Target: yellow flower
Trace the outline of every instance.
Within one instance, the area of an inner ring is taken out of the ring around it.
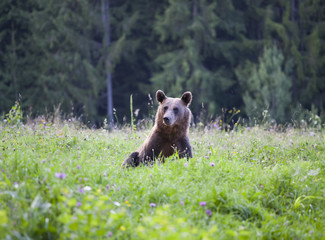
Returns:
[[[123,231],[125,231],[127,229],[123,226],[122,226],[119,228]]]
[[[319,179],[315,178],[315,182],[319,181],[317,180]]]

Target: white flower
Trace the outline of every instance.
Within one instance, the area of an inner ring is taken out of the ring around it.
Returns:
[[[93,189],[89,186],[86,186],[82,189],[85,191],[89,191]]]

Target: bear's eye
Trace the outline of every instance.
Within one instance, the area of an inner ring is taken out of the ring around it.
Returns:
[[[177,114],[179,110],[178,108],[173,108],[174,113]]]
[[[164,112],[166,112],[168,108],[168,106],[166,106],[162,109],[164,109]]]

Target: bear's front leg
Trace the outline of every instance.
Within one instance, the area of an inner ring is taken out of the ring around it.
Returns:
[[[133,152],[123,163],[121,167],[123,168],[132,167],[130,166],[134,167],[138,166],[140,162],[139,157],[139,152]]]
[[[186,157],[188,159],[193,157],[192,152],[191,146],[189,141],[188,137],[186,137],[182,139],[179,142],[179,144],[180,146],[178,152],[180,158],[182,158]]]

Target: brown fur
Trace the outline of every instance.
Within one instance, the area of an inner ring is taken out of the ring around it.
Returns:
[[[163,91],[159,90],[156,93],[156,98],[159,103],[159,105],[156,116],[155,124],[149,135],[143,144],[123,162],[122,167],[135,166],[160,158],[168,157],[172,155],[177,151],[180,158],[186,157],[191,158],[192,156],[192,151],[188,136],[189,127],[191,119],[191,112],[188,106],[190,105],[192,98],[192,94],[189,92],[184,92],[181,98],[171,98],[166,96]]]

